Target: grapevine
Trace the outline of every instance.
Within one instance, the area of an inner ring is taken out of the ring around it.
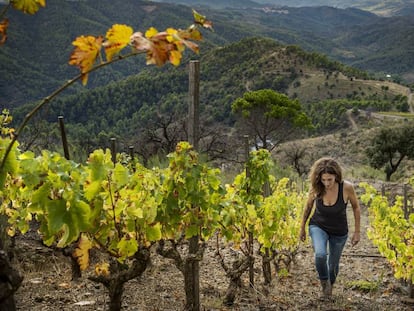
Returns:
[[[169,167],[163,172],[161,192],[163,198],[158,213],[157,219],[162,225],[163,239],[159,245],[158,253],[168,258],[173,259],[176,266],[183,274],[187,299],[186,309],[193,309],[197,303],[194,298],[192,268],[194,263],[202,260],[206,243],[213,235],[217,227],[220,215],[219,211],[224,199],[224,191],[219,178],[221,170],[211,168],[206,164],[200,162],[198,154],[188,142],[180,142],[176,147],[175,152],[169,155]],[[196,243],[198,250],[191,252],[189,245],[186,257],[177,248],[185,242],[190,242],[195,236],[197,239]],[[200,246],[198,240],[198,236],[202,242]],[[166,248],[167,240],[170,247]]]
[[[381,195],[371,186],[366,183],[360,184],[365,190],[365,194],[360,198],[364,203],[368,205],[369,216],[371,225],[368,231],[368,236],[378,248],[379,252],[387,259],[393,270],[394,276],[398,279],[402,279],[410,284],[414,284],[414,214],[409,215],[408,219],[404,217],[403,206],[403,200],[401,196],[396,197],[395,203],[391,206],[386,197]]]
[[[270,261],[276,257],[286,256],[293,259],[298,247],[298,236],[301,212],[304,204],[304,197],[294,187],[290,187],[288,178],[284,178],[278,181],[269,173],[273,164],[270,158],[270,153],[266,150],[262,149],[250,153],[249,161],[246,165],[252,173],[247,176],[245,172],[236,176],[232,184],[226,186],[226,203],[221,212],[221,220],[220,235],[224,237],[224,242],[233,246],[236,256],[229,265],[221,254],[217,245],[217,254],[230,282],[224,301],[228,305],[233,304],[238,289],[241,285],[241,276],[247,271],[251,257],[250,246],[250,237],[259,244],[259,250],[262,260],[264,278],[271,278],[267,273],[272,274],[266,266],[270,266]],[[268,197],[264,196],[263,186],[268,180],[271,184],[273,189]]]
[[[288,272],[290,264],[294,259],[299,247],[299,242],[300,220],[305,202],[305,194],[298,191],[295,184],[290,184],[289,178],[283,178],[274,182],[273,191],[270,196],[265,198],[263,206],[262,216],[257,224],[260,228],[258,237],[258,241],[261,246],[260,250],[262,254],[268,252],[275,261],[276,271],[282,274]],[[282,262],[284,263],[284,268],[279,264]]]
[[[233,280],[239,281],[242,274],[252,262],[253,238],[260,243],[262,254],[269,250],[274,253],[283,251],[294,252],[298,225],[299,205],[302,205],[302,198],[288,189],[288,180],[273,181],[274,191],[268,199],[263,197],[263,185],[272,180],[270,154],[265,150],[254,151],[246,166],[250,174],[242,173],[236,177],[233,184],[225,188],[220,181],[220,171],[200,162],[198,155],[187,142],[178,143],[175,153],[169,155],[170,165],[165,169],[148,169],[136,162],[133,167],[112,161],[110,150],[96,150],[91,153],[86,163],[77,163],[66,159],[57,153],[44,150],[39,156],[30,151],[21,153],[18,147],[18,138],[29,120],[45,105],[78,80],[87,84],[89,74],[112,63],[140,54],[146,54],[147,64],[163,65],[168,62],[176,66],[180,64],[183,52],[186,47],[198,54],[198,45],[193,42],[203,39],[197,25],[211,29],[211,23],[203,16],[193,10],[194,24],[184,30],[169,28],[161,32],[151,26],[145,33],[136,32],[128,25],[115,24],[102,36],[80,36],[73,41],[74,48],[68,64],[78,67],[80,74],[40,101],[15,131],[8,128],[11,118],[7,111],[3,111],[1,120],[0,159],[0,214],[7,215],[9,223],[8,230],[9,235],[27,232],[33,219],[40,223],[39,233],[46,245],[64,248],[75,243],[76,247],[73,254],[82,270],[91,268],[90,250],[95,249],[107,254],[107,259],[94,266],[95,275],[89,279],[103,284],[108,289],[110,298],[110,310],[120,310],[123,288],[126,282],[142,274],[149,263],[151,247],[158,242],[160,253],[164,253],[163,244],[168,241],[174,246],[195,236],[201,237],[203,246],[219,229],[226,241],[240,247],[247,259],[240,264]],[[6,8],[12,7],[32,15],[46,5],[46,0],[13,0]],[[175,257],[180,270],[186,272],[185,265],[194,260],[202,260],[202,246],[197,258],[182,258],[180,254]],[[5,44],[7,37],[8,19],[0,20],[0,44]],[[129,53],[124,53],[125,48],[130,48]]]

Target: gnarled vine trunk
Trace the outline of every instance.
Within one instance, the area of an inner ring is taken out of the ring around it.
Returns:
[[[150,261],[150,250],[146,248],[140,248],[134,256],[134,260],[131,266],[127,269],[122,269],[120,264],[118,262],[114,262],[111,266],[110,271],[111,274],[109,276],[105,276],[89,277],[89,279],[95,282],[103,284],[108,290],[110,299],[109,306],[109,311],[120,311],[122,306],[122,297],[125,283],[141,275],[147,268]]]
[[[262,269],[264,280],[264,284],[267,285],[271,284],[272,279],[271,266],[271,262],[273,258],[270,254],[269,248],[268,250],[266,247],[265,253],[263,253],[261,254],[262,258]]]
[[[6,252],[0,249],[0,311],[12,311],[16,310],[16,307],[14,298],[14,294],[20,286],[22,282],[23,278],[18,272],[18,271],[13,268],[10,263],[9,258]]]
[[[197,275],[194,275],[194,265],[198,265],[203,257],[206,245],[204,242],[198,245],[197,249],[189,252],[185,257],[181,255],[177,247],[180,244],[173,240],[160,240],[158,243],[157,253],[166,258],[173,259],[175,265],[183,275],[184,279],[184,287],[186,295],[186,304],[184,309],[187,311],[197,311],[200,309],[199,290],[199,284],[198,271],[196,271]],[[194,243],[198,243],[198,238],[191,241]],[[165,244],[169,241],[169,245]]]
[[[222,265],[226,272],[227,277],[229,278],[230,282],[225,295],[223,302],[224,305],[229,306],[233,306],[238,290],[242,287],[242,283],[241,276],[249,269],[252,259],[248,257],[243,257],[236,260],[232,263],[232,267],[223,266],[224,262],[222,260]]]

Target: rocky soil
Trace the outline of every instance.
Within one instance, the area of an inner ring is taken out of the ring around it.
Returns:
[[[414,310],[414,300],[408,298],[406,286],[399,281],[395,280],[387,263],[378,253],[366,236],[368,224],[367,213],[363,210],[362,240],[359,245],[353,248],[349,244],[345,248],[340,268],[340,273],[331,301],[323,301],[319,298],[320,290],[313,264],[313,254],[309,242],[301,244],[296,263],[292,267],[288,276],[275,278],[272,285],[264,290],[260,276],[260,262],[257,261],[256,286],[250,290],[246,279],[233,307],[225,307],[222,303],[228,283],[222,268],[214,254],[214,245],[209,245],[200,267],[201,310],[341,310],[410,311]],[[13,263],[24,276],[24,281],[15,296],[18,310],[27,311],[69,311],[80,310],[84,311],[107,310],[108,295],[104,287],[87,279],[88,272],[77,282],[71,281],[71,271],[68,259],[59,253],[43,246],[35,238],[21,237],[17,241]],[[140,311],[171,310],[183,310],[185,303],[182,275],[169,260],[154,255],[151,265],[141,277],[126,284],[123,299],[123,310]],[[351,223],[350,228],[352,233],[352,210],[348,214]]]

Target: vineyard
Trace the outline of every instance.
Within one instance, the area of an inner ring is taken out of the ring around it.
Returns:
[[[12,119],[7,110],[2,110],[0,148],[0,213],[2,220],[0,263],[0,310],[201,310],[333,310],[411,310],[413,306],[414,254],[414,214],[406,211],[402,199],[389,200],[367,184],[363,184],[361,200],[364,204],[364,243],[355,248],[346,247],[341,273],[332,301],[321,303],[309,242],[302,244],[298,238],[302,212],[307,193],[288,178],[277,178],[271,174],[274,166],[269,150],[247,151],[243,168],[229,182],[223,183],[223,172],[202,159],[197,150],[197,123],[190,122],[190,142],[181,141],[167,157],[167,167],[145,167],[135,156],[97,148],[83,164],[71,161],[68,156],[46,150],[39,154],[19,149],[18,138],[26,124],[36,112],[76,80],[86,84],[90,73],[112,62],[146,52],[147,63],[161,66],[167,62],[179,65],[185,46],[198,53],[198,46],[192,41],[202,39],[196,25],[211,28],[210,22],[194,11],[195,24],[184,30],[168,29],[162,33],[151,27],[144,35],[125,25],[114,25],[107,32],[105,44],[103,37],[80,36],[73,43],[75,47],[69,63],[80,68],[80,74],[38,104],[17,130],[8,128]],[[46,2],[45,1],[12,1],[14,8],[33,14]],[[117,54],[129,44],[134,48],[131,54],[116,59]],[[5,41],[7,24],[2,22],[0,32]],[[106,61],[102,61],[101,48],[105,51]],[[102,63],[94,65],[100,57]]]
[[[251,151],[244,170],[231,183],[223,185],[220,180],[220,171],[199,161],[198,155],[187,142],[181,142],[170,156],[168,168],[147,169],[126,155],[118,154],[116,163],[112,163],[113,155],[108,151],[98,150],[91,154],[85,165],[74,163],[57,154],[45,151],[39,157],[30,152],[20,154],[16,148],[16,161],[8,163],[10,172],[4,180],[2,210],[9,220],[8,234],[15,236],[17,265],[25,278],[23,285],[16,293],[16,303],[30,304],[32,310],[52,310],[58,306],[70,310],[142,310],[160,310],[197,309],[188,305],[189,295],[186,288],[188,275],[187,263],[197,261],[200,265],[200,307],[206,309],[253,310],[264,308],[271,310],[300,309],[316,309],[322,306],[318,299],[319,285],[314,273],[312,253],[308,243],[299,244],[298,233],[305,193],[298,191],[294,183],[285,178],[277,180],[270,174],[272,163],[269,152],[265,150]],[[365,243],[356,248],[346,248],[339,282],[330,307],[371,311],[373,301],[379,301],[378,310],[410,310],[412,301],[410,290],[413,277],[413,214],[405,215],[401,198],[397,198],[393,206],[369,184],[362,184],[364,193],[361,198],[365,206]],[[190,244],[193,237],[199,238],[197,254],[191,255]],[[370,243],[378,246],[378,251]]]
[[[381,310],[412,310],[412,305],[407,301],[407,294],[402,283],[395,279],[388,263],[378,252],[366,235],[368,224],[367,208],[362,208],[361,243],[353,249],[348,244],[344,250],[338,284],[334,291],[335,302],[323,305],[319,300],[319,284],[316,279],[312,259],[312,252],[309,242],[299,245],[299,253],[288,276],[275,279],[269,287],[267,296],[257,290],[263,289],[260,278],[256,290],[248,290],[248,276],[243,276],[243,288],[233,307],[226,307],[221,304],[227,287],[227,279],[215,254],[215,241],[211,242],[200,265],[201,298],[203,309],[210,310]],[[30,234],[26,237],[18,238],[15,262],[20,271],[24,271],[25,279],[16,295],[19,310],[49,311],[54,310],[106,310],[107,294],[103,286],[97,286],[85,278],[75,282],[71,282],[70,261],[61,254],[43,246],[34,240],[35,236]],[[182,274],[165,258],[155,255],[149,268],[140,278],[131,281],[126,285],[123,302],[124,310],[182,310],[185,303],[185,294],[181,285],[183,281]]]

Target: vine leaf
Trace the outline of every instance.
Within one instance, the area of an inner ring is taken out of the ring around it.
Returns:
[[[117,247],[118,247],[120,257],[117,259],[121,262],[123,262],[127,258],[133,256],[138,250],[138,244],[136,240],[125,237],[123,237],[118,243]]]
[[[9,20],[6,18],[0,22],[0,45],[4,44],[6,42],[7,38],[7,29],[9,24]]]
[[[45,7],[46,5],[46,0],[14,0],[12,1],[11,1],[13,8],[14,8],[28,14],[35,14],[40,8],[41,7]]]
[[[110,271],[109,267],[110,267],[109,263],[103,262],[105,263],[99,263],[95,265],[95,274],[99,276],[108,276],[110,275]]]
[[[8,157],[6,158],[4,166],[4,169],[0,171],[0,189],[2,189],[5,183],[8,174],[14,174],[18,169],[19,163],[17,159],[18,151],[18,146],[15,144],[11,150]],[[4,157],[4,150],[6,149],[7,145],[10,141],[10,139],[1,139],[0,142],[0,157]]]
[[[81,36],[76,38],[76,40],[72,43],[75,47],[70,57],[69,64],[74,65],[79,67],[83,76],[82,77],[82,81],[83,85],[86,85],[88,78],[88,71],[92,69],[95,62],[100,53],[103,41],[103,37],[101,36],[96,37],[92,36],[85,36]]]
[[[133,34],[133,29],[127,25],[115,24],[107,31],[106,36],[106,40],[103,44],[106,54],[107,61],[111,61],[114,55],[118,53],[129,44],[131,35]]]
[[[148,241],[152,242],[161,240],[162,236],[161,228],[161,224],[159,223],[156,224],[148,227],[146,233],[146,237]]]
[[[126,167],[119,163],[116,163],[114,171],[114,179],[118,186],[119,187],[121,187],[127,185],[128,183],[129,176],[128,175],[128,170]]]
[[[202,15],[193,9],[193,13],[194,21],[195,23],[200,25],[205,28],[212,30],[213,30],[212,26],[212,22],[208,20],[207,19],[204,15]]]
[[[199,53],[199,45],[189,40],[201,41],[202,37],[201,32],[197,28],[191,27],[187,28],[189,29],[183,30],[167,29],[168,36],[167,39],[175,45],[177,50],[180,54],[181,59],[181,54],[184,50],[184,45],[190,49],[197,54]],[[170,62],[173,63],[171,60],[170,58]]]
[[[156,64],[157,66],[161,66],[165,64],[169,58],[169,53],[174,49],[174,45],[167,41],[168,32],[158,32],[157,28],[152,27],[146,31],[145,36],[140,32],[134,33],[131,38],[131,45],[139,51],[147,51],[146,60],[147,65]],[[174,62],[175,64],[178,62]]]
[[[201,25],[205,28],[212,30],[212,23],[206,19],[206,17],[193,10],[194,22],[191,26],[184,30],[179,29],[169,28],[166,31],[160,32],[154,27],[150,27],[145,33],[139,32],[133,33],[133,29],[129,26],[121,24],[115,24],[108,30],[104,41],[103,36],[96,37],[92,36],[82,36],[78,37],[72,43],[75,47],[70,56],[69,64],[78,66],[81,71],[81,77],[83,85],[87,85],[88,73],[95,68],[93,67],[102,47],[105,49],[106,59],[107,63],[111,62],[116,54],[117,54],[128,45],[132,47],[135,52],[146,52],[146,65],[154,64],[160,67],[168,62],[177,67],[181,62],[182,54],[186,47],[199,54],[199,46],[192,41],[202,41],[202,33],[197,29],[197,25]],[[101,65],[103,63],[101,58]]]
[[[92,247],[92,244],[90,240],[86,236],[82,234],[79,240],[77,248],[74,250],[73,255],[76,258],[80,268],[82,271],[86,270],[89,264],[89,251]]]

